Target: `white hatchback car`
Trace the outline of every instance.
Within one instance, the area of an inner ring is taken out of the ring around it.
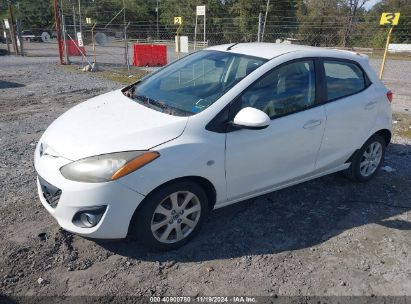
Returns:
[[[76,106],[54,121],[41,138],[35,150],[35,167],[38,174],[38,189],[41,202],[64,229],[86,237],[99,238],[124,238],[131,232],[147,245],[161,249],[172,249],[181,246],[195,235],[210,210],[342,170],[353,180],[364,182],[370,180],[377,172],[383,160],[385,149],[391,138],[391,108],[392,94],[379,80],[365,56],[351,52],[302,46],[255,43],[216,46],[188,55],[124,89],[102,95]]]

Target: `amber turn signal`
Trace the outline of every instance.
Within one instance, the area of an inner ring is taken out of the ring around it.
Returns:
[[[111,180],[114,180],[124,176],[144,166],[160,156],[161,155],[157,152],[149,152],[142,154],[131,160],[118,170],[111,176]]]

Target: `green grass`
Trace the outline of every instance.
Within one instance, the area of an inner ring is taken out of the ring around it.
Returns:
[[[411,139],[411,127],[410,129],[411,123],[411,115],[405,114],[399,114],[397,113],[393,115],[393,120],[395,120],[398,122],[395,124],[393,124],[393,128],[394,134],[395,134],[403,138]]]
[[[113,70],[99,68],[99,70],[95,72],[83,72],[78,65],[73,64],[71,65],[62,65],[61,67],[65,70],[69,72],[76,73],[90,73],[90,76],[94,77],[98,77],[106,79],[120,83],[125,85],[133,83],[137,81],[149,73],[148,71],[135,67],[130,67],[130,71],[126,68],[120,68]]]
[[[411,129],[407,130],[404,130],[400,131],[399,135],[401,136],[399,137],[403,137],[406,138],[411,139]]]
[[[404,126],[403,128],[396,128],[394,129],[394,133],[403,138],[406,138],[411,139],[411,129],[408,127],[410,126],[408,123],[408,126]]]
[[[96,75],[103,78],[117,82],[123,84],[129,84],[133,83],[137,81],[143,77],[148,74],[148,72],[144,70],[133,70],[135,69],[128,71],[126,68],[125,71],[115,71],[109,70],[96,72]]]

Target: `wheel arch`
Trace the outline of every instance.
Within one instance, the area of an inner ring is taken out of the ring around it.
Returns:
[[[368,141],[372,136],[376,134],[382,137],[384,140],[386,144],[386,146],[388,146],[391,140],[392,136],[391,131],[387,129],[382,129],[374,133],[369,137],[367,139],[364,143]],[[361,148],[357,148],[346,161],[345,163],[351,163],[355,155],[359,150]]]
[[[386,129],[382,129],[378,131],[373,134],[373,135],[376,134],[380,135],[384,140],[386,144],[387,147],[388,145],[391,141],[392,135],[390,130]]]
[[[158,189],[173,183],[184,181],[190,181],[195,183],[203,188],[207,196],[209,209],[210,211],[213,209],[216,202],[217,194],[214,185],[207,179],[203,177],[199,176],[185,176],[170,180],[158,186],[149,192],[146,196],[140,203],[137,207],[134,212],[131,220],[129,224],[129,231],[130,233],[130,228],[134,220],[136,215],[141,207],[144,203],[147,198]]]

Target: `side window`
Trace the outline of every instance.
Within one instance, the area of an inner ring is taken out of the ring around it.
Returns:
[[[312,60],[300,61],[287,64],[274,69],[266,75],[258,80],[244,91],[240,97],[241,108],[252,107],[262,110],[271,118],[288,114],[294,112],[302,110],[315,104],[315,71],[314,64]]]
[[[327,96],[327,100],[331,100],[351,95],[358,92],[363,90],[366,86],[365,82],[365,78],[363,72],[356,64],[347,62],[329,61],[324,61],[324,65],[326,80]]]

